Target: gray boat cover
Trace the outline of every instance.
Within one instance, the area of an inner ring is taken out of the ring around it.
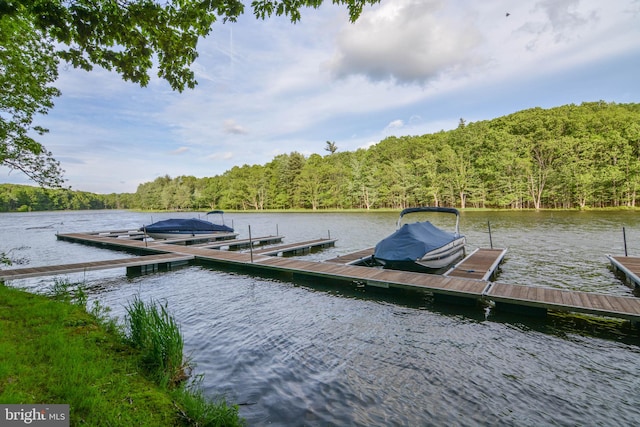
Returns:
[[[170,219],[156,222],[142,228],[148,232],[154,233],[187,232],[205,233],[208,232],[234,232],[233,228],[223,225],[215,224],[211,222],[195,218],[190,219]]]
[[[428,221],[405,224],[395,232],[378,243],[375,248],[374,257],[385,261],[414,261],[421,258],[427,253],[439,248],[453,241],[460,236],[453,233],[441,230]]]

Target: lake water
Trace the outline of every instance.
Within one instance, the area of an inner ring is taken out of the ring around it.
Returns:
[[[69,275],[68,280],[84,282],[93,298],[112,309],[113,316],[123,317],[126,305],[134,296],[166,302],[183,329],[186,351],[196,365],[195,374],[204,374],[203,386],[208,397],[225,396],[229,402],[240,404],[240,414],[252,425],[295,426],[370,426],[374,425],[495,426],[604,426],[637,425],[640,421],[640,340],[637,332],[618,322],[584,325],[577,316],[551,315],[544,320],[508,315],[477,307],[464,307],[434,303],[428,295],[415,292],[392,292],[314,282],[295,283],[190,265],[167,272],[127,278],[121,269]],[[640,217],[632,212],[463,212],[460,231],[467,236],[468,250],[490,246],[489,223],[493,246],[509,249],[498,280],[507,283],[545,286],[630,296],[632,291],[612,274],[605,254],[624,254],[623,226],[629,255],[640,255]],[[58,241],[54,233],[131,229],[168,217],[191,217],[197,214],[146,214],[123,211],[0,213],[0,249],[29,266],[129,257],[125,253]],[[370,247],[394,230],[397,215],[392,213],[233,213],[226,216],[244,239],[251,228],[252,237],[279,233],[285,236],[285,243],[330,236],[338,239],[335,247],[308,255],[304,259],[322,260]],[[43,293],[54,283],[52,278],[13,281],[11,285]]]

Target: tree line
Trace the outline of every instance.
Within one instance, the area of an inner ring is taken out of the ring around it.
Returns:
[[[326,141],[328,155],[313,154],[307,157],[297,152],[279,155],[266,164],[236,166],[222,174],[206,178],[164,176],[140,185],[134,194],[96,196],[94,202],[105,208],[122,208],[176,210],[201,209],[255,210],[276,209],[354,209],[401,208],[420,205],[514,209],[636,207],[640,184],[640,104],[619,104],[600,101],[547,109],[533,108],[491,120],[468,123],[461,119],[456,129],[418,136],[388,137],[372,147],[351,152],[339,152],[336,142]],[[6,205],[0,188],[0,211]],[[14,201],[13,206],[33,206]],[[42,200],[37,206],[47,205]]]
[[[110,209],[125,209],[132,206],[131,201],[133,194],[113,194],[105,195],[65,189],[52,189],[27,185],[5,184],[0,184],[0,212],[17,212],[40,211],[67,210]]]

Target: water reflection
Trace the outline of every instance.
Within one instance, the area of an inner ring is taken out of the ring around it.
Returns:
[[[90,287],[93,298],[112,308],[114,316],[124,317],[124,307],[135,295],[166,302],[182,326],[187,351],[197,364],[196,374],[204,374],[203,385],[208,396],[226,395],[230,401],[242,404],[241,413],[251,425],[533,425],[634,425],[640,417],[635,396],[640,385],[638,333],[615,321],[585,321],[580,316],[553,314],[544,319],[528,319],[474,306],[464,307],[443,304],[420,292],[360,288],[321,281],[293,281],[192,266],[164,273],[128,278],[119,271],[94,272],[70,276]],[[487,222],[491,222],[494,246],[510,248],[498,280],[510,283],[537,284],[582,290],[595,289],[618,295],[629,295],[631,291],[610,273],[604,253],[622,253],[621,226],[626,225],[631,253],[638,252],[638,218],[631,213],[463,212],[461,231],[467,235],[470,248],[488,246]],[[0,215],[3,247],[29,246],[24,252],[32,265],[122,257],[128,254],[56,241],[50,229],[37,226],[62,222],[61,232],[114,229],[149,223],[148,215],[125,212],[84,212]],[[312,259],[324,259],[372,246],[376,241],[392,232],[397,214],[230,214],[242,236],[250,223],[254,235],[275,234],[276,223],[288,242],[332,235],[339,239],[335,248],[310,255]],[[35,279],[18,284],[40,291],[51,285],[51,280]]]

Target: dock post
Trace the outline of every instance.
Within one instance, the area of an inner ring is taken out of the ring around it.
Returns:
[[[249,236],[250,255],[250,262],[253,263],[253,246],[251,232],[251,228],[249,224],[248,228]]]
[[[623,229],[623,237],[624,249],[625,257],[628,256],[627,246],[626,235],[626,230],[624,226]]]
[[[488,228],[490,243],[490,248],[493,249],[492,236],[490,222],[489,220],[487,223],[488,224]]]

